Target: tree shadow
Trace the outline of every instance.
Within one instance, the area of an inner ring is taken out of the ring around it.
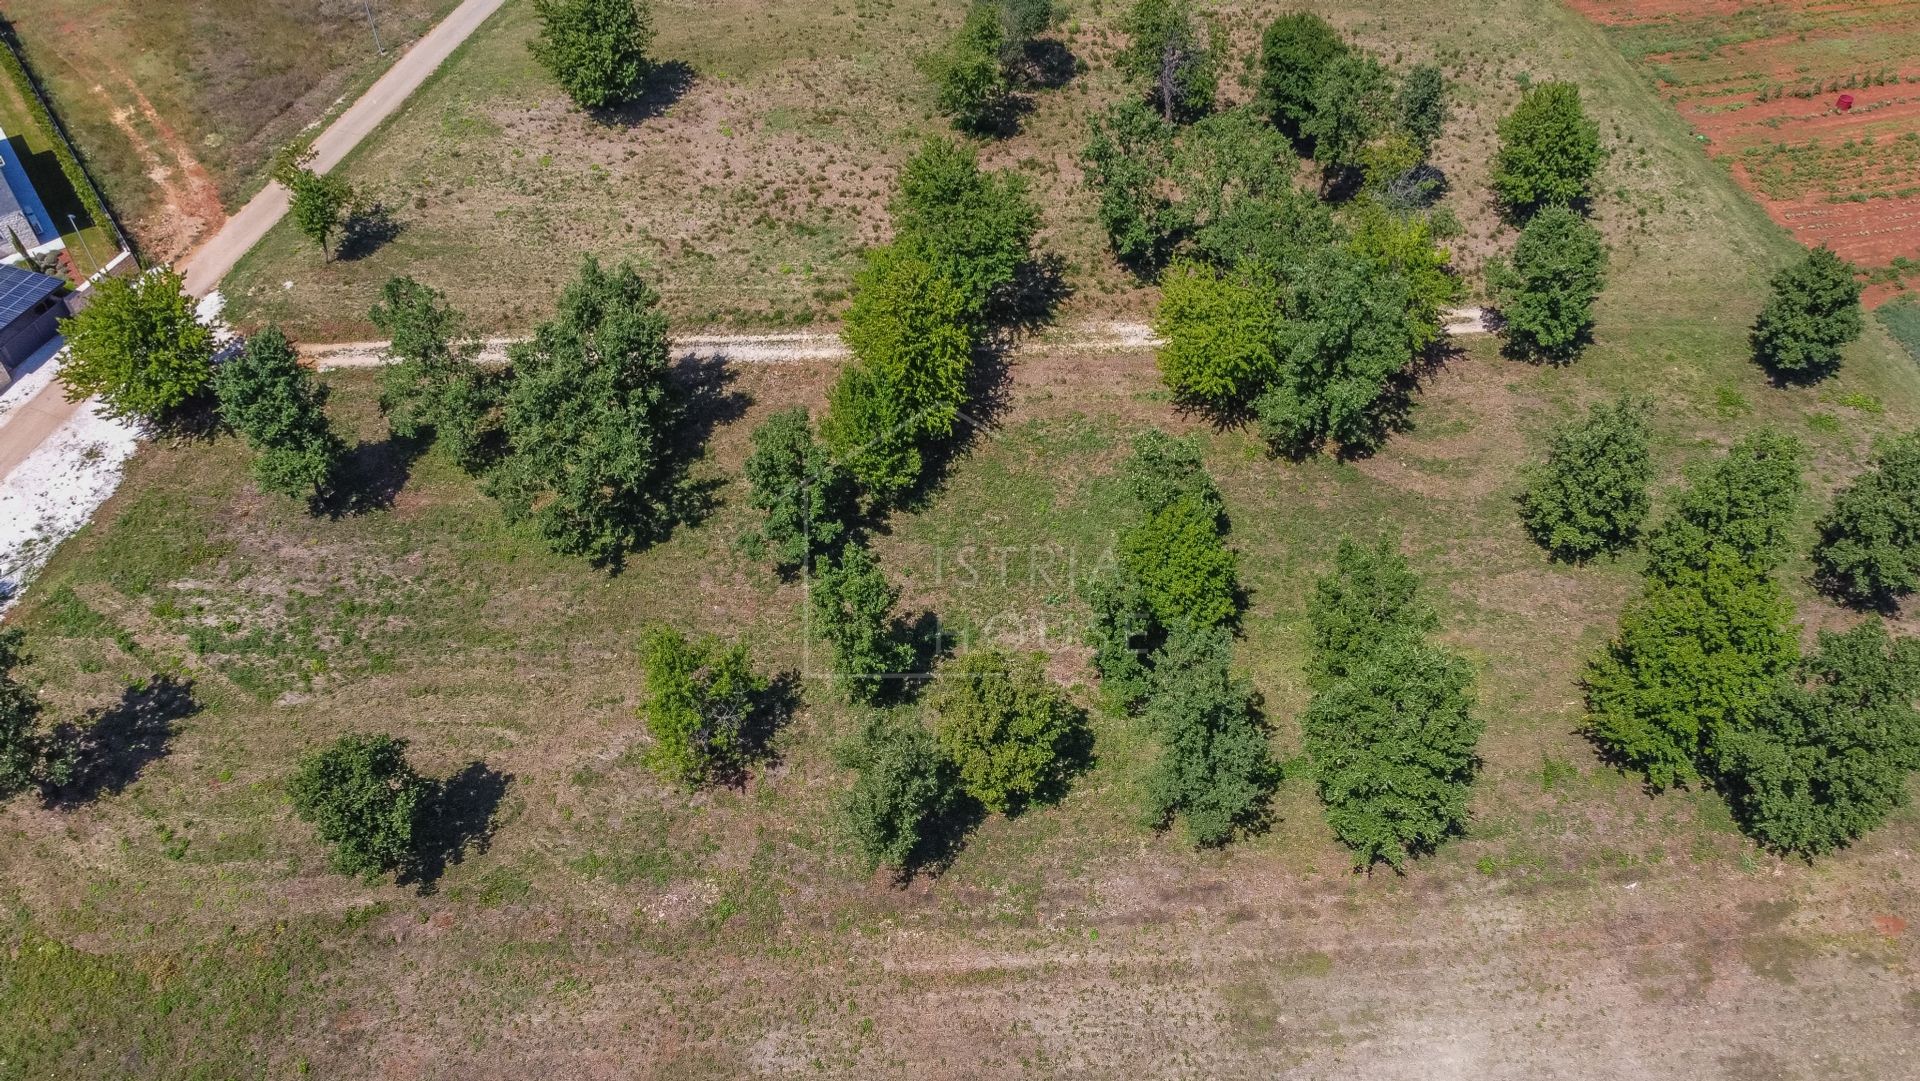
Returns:
[[[193,696],[193,682],[168,675],[157,675],[125,689],[119,702],[110,708],[89,710],[82,723],[60,725],[53,733],[53,757],[60,762],[61,779],[44,792],[46,805],[67,810],[106,795],[117,794],[136,781],[147,766],[168,754],[176,723],[199,712],[200,706]]]
[[[496,827],[499,808],[515,778],[475,760],[446,780],[435,784],[422,810],[413,854],[396,876],[396,885],[414,885],[421,895],[433,894],[448,867],[463,862],[467,855],[487,852]]]
[[[1051,37],[1033,39],[1026,42],[1019,57],[1012,66],[1015,81],[1024,86],[1039,90],[1054,90],[1066,86],[1082,69],[1081,62],[1065,43]]]
[[[1381,449],[1392,436],[1408,432],[1414,429],[1413,416],[1422,388],[1453,359],[1463,354],[1463,349],[1443,332],[1440,337],[1415,358],[1414,362],[1389,379],[1368,420],[1368,432],[1366,441],[1340,445],[1337,454],[1339,460],[1348,462],[1370,458]]]
[[[405,229],[404,223],[394,217],[390,208],[383,203],[376,202],[368,206],[355,209],[344,222],[340,240],[336,248],[335,257],[337,261],[352,262],[366,258],[398,237]]]
[[[969,453],[983,439],[990,438],[1011,405],[1011,377],[1009,357],[1017,341],[1017,334],[1005,329],[990,332],[976,349],[968,377],[964,407],[950,435],[921,446],[923,468],[913,485],[879,510],[924,511],[945,487],[952,464]],[[884,522],[876,518],[875,529],[884,532]]]
[[[974,797],[958,791],[956,786],[954,797],[946,809],[926,822],[919,840],[902,867],[895,872],[894,879],[896,885],[904,886],[920,875],[936,879],[949,868],[965,846],[967,839],[988,816],[985,807]]]
[[[1006,812],[1007,818],[1015,818],[1033,808],[1055,805],[1067,795],[1074,779],[1088,772],[1097,761],[1093,733],[1085,710],[1075,707],[1075,721],[1062,739],[1055,744],[1056,757],[1050,771],[1032,795],[1009,806]]]
[[[360,441],[342,459],[339,470],[339,481],[332,492],[317,502],[317,509],[330,518],[337,519],[391,509],[410,477],[414,464],[430,446],[426,440],[406,439],[390,435],[386,439],[375,442]]]
[[[677,437],[675,469],[679,478],[674,507],[674,525],[693,527],[705,521],[719,506],[718,492],[727,485],[724,477],[695,478],[691,474],[692,466],[700,460],[716,429],[741,418],[751,403],[750,396],[731,387],[738,375],[721,354],[687,356],[680,363],[680,381],[686,397],[681,429]]]
[[[747,761],[764,767],[778,764],[780,760],[774,746],[775,736],[791,722],[803,701],[799,671],[789,670],[780,672],[771,678],[766,689],[753,697],[751,710],[741,732],[741,740]]]
[[[696,80],[696,71],[689,65],[677,59],[655,62],[641,81],[639,94],[618,106],[589,111],[596,121],[611,126],[633,127],[663,115],[691,89]]]
[[[1004,297],[997,307],[997,321],[1005,328],[1022,333],[1033,333],[1052,325],[1058,307],[1073,296],[1074,290],[1068,279],[1066,261],[1060,254],[1049,252],[1022,263]]]

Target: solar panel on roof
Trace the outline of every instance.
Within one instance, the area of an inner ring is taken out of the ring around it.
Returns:
[[[60,279],[0,263],[0,326],[8,325],[21,315],[29,311],[42,300],[60,290],[64,284]]]

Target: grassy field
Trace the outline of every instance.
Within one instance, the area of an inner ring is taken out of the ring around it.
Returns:
[[[1305,596],[1342,532],[1396,531],[1441,613],[1444,639],[1476,663],[1487,730],[1470,834],[1401,876],[1351,874],[1304,778],[1282,785],[1271,831],[1221,852],[1195,852],[1138,824],[1139,787],[1154,748],[1129,720],[1095,714],[1095,761],[1059,805],[982,823],[948,870],[900,889],[862,874],[833,832],[830,809],[848,781],[829,753],[857,718],[817,683],[746,785],[692,796],[661,786],[640,763],[636,644],[651,623],[750,636],[768,666],[805,669],[799,593],[740,550],[747,432],[773,409],[823,402],[831,365],[733,366],[700,475],[727,479],[716,512],[607,578],[501,525],[494,505],[434,453],[412,460],[384,442],[367,372],[333,374],[335,419],[362,440],[354,460],[388,505],[321,520],[255,490],[233,440],[148,447],[96,524],[63,547],[9,620],[30,633],[36,678],[62,717],[104,709],[128,745],[93,799],[50,809],[22,799],[0,809],[5,951],[0,953],[0,1076],[915,1077],[1889,1077],[1903,1073],[1920,996],[1914,965],[1913,809],[1853,849],[1811,867],[1758,853],[1710,793],[1647,794],[1597,761],[1581,737],[1578,674],[1637,587],[1636,558],[1575,569],[1548,563],[1514,519],[1515,473],[1554,422],[1623,389],[1653,395],[1663,482],[1756,425],[1776,424],[1808,441],[1815,503],[1862,466],[1873,437],[1920,421],[1920,374],[1875,322],[1838,378],[1816,388],[1777,390],[1746,360],[1745,329],[1790,241],[1700,153],[1687,130],[1588,23],[1544,0],[1438,4],[1415,20],[1384,0],[1334,17],[1392,57],[1448,56],[1464,83],[1459,129],[1442,153],[1477,244],[1494,237],[1479,166],[1518,75],[1579,78],[1616,149],[1601,211],[1616,257],[1593,348],[1564,370],[1504,361],[1488,339],[1471,341],[1422,387],[1415,428],[1362,462],[1275,462],[1248,431],[1210,429],[1172,410],[1147,354],[1023,353],[1010,366],[1004,400],[925,508],[897,516],[875,547],[914,611],[1052,649],[1054,672],[1092,701],[1065,562],[1098,563],[1115,529],[1112,472],[1131,434],[1150,427],[1198,433],[1224,493],[1251,601],[1239,650],[1284,755],[1299,745]],[[464,832],[491,811],[495,828],[424,885],[367,885],[325,873],[321,848],[285,808],[284,783],[299,752],[335,734],[377,728],[409,737],[424,771],[457,781]],[[474,276],[470,248],[412,249],[411,268],[507,326],[539,318],[578,244]],[[464,124],[482,113],[445,111],[466,70],[525,18],[514,6],[351,167],[371,174],[411,124]],[[1079,312],[1140,301],[1100,266],[1065,179],[1049,198],[1051,242],[1081,262]],[[785,8],[708,47],[794,57],[853,31],[802,37]],[[126,686],[156,674],[191,683],[196,709],[157,709]],[[1812,596],[1802,561],[1784,574],[1808,630],[1853,619]],[[670,293],[683,320],[746,318],[741,292],[704,299]],[[695,54],[701,78],[670,119],[706,92],[746,114],[745,92]],[[927,9],[901,0],[816,17],[913,21]],[[572,173],[528,188],[523,213],[581,181]],[[637,216],[668,212],[666,185],[647,203],[613,204]],[[343,333],[359,300],[342,284],[334,305]],[[436,236],[418,217],[391,251]],[[830,278],[776,302],[789,315]],[[504,279],[534,282],[502,311]],[[877,68],[875,86],[905,87],[900,71]],[[686,187],[690,229],[706,204]]]
[[[214,0],[179,6],[124,0],[3,0],[0,10],[23,44],[25,56],[113,206],[149,259],[175,259],[217,228],[230,211],[261,185],[270,155],[309,125],[335,111],[372,81],[401,50],[454,6],[455,0],[386,0],[374,5],[386,56],[376,53],[360,0]]]

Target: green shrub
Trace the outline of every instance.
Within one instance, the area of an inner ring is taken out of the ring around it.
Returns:
[[[1414,306],[1409,286],[1399,275],[1381,272],[1370,259],[1343,248],[1325,249],[1300,275],[1290,308],[1298,315],[1290,349],[1277,379],[1255,403],[1261,433],[1277,451],[1299,457],[1313,452],[1329,441],[1337,442],[1344,453],[1364,453],[1378,446],[1393,423],[1393,381],[1408,369],[1415,356],[1407,331],[1407,313]]]
[[[38,725],[43,706],[36,692],[18,679],[14,670],[23,662],[22,647],[25,632],[15,628],[0,630],[0,802],[41,780],[41,765],[46,744]]]
[[[1316,90],[1321,75],[1332,62],[1346,53],[1347,47],[1335,29],[1319,16],[1308,12],[1288,12],[1277,17],[1262,34],[1260,88],[1262,101],[1271,110],[1275,126],[1295,136],[1302,134],[1303,127],[1314,114],[1317,103]]]
[[[936,105],[940,112],[951,117],[957,130],[988,134],[1003,124],[1012,91],[1001,61],[1007,38],[1000,11],[991,3],[981,0],[970,9],[954,39],[945,48],[924,58],[922,68],[934,85]]]
[[[107,276],[92,286],[92,300],[73,317],[58,321],[69,355],[58,372],[70,401],[97,395],[110,414],[164,424],[177,419],[184,408],[205,390],[212,376],[213,337],[209,328],[196,319],[194,301],[184,293],[182,276],[169,270],[154,270],[132,278]]]
[[[1217,91],[1221,50],[1217,28],[1195,11],[1192,0],[1137,0],[1122,17],[1119,28],[1130,39],[1117,58],[1117,66],[1140,86],[1168,122],[1192,120],[1211,111]]]
[[[1622,549],[1634,541],[1650,510],[1649,486],[1653,479],[1648,426],[1650,404],[1645,400],[1624,395],[1614,402],[1596,404],[1584,420],[1563,425],[1552,433],[1545,463],[1526,472],[1527,486],[1519,498],[1521,520],[1534,539],[1556,559],[1578,562]]]
[[[1681,492],[1671,515],[1648,540],[1650,576],[1677,580],[1710,565],[1712,552],[1720,551],[1755,573],[1764,574],[1776,569],[1792,549],[1791,531],[1803,483],[1804,447],[1794,438],[1765,428],[1739,439],[1719,461],[1689,470],[1690,485]]]
[[[1255,693],[1248,682],[1231,674],[1231,636],[1222,628],[1198,629],[1185,624],[1170,636],[1154,667],[1151,691],[1143,716],[1146,725],[1161,745],[1161,754],[1147,780],[1149,818],[1161,827],[1179,818],[1192,844],[1215,847],[1263,826],[1279,771],[1255,705]]]
[[[1556,361],[1570,361],[1588,341],[1593,323],[1592,305],[1604,286],[1607,257],[1599,232],[1575,211],[1557,204],[1539,211],[1524,226],[1510,264],[1494,263],[1487,274],[1503,320],[1507,347],[1517,355]]]
[[[223,421],[235,429],[255,452],[253,472],[262,489],[291,497],[320,500],[332,491],[346,447],[331,428],[325,410],[327,391],[300,362],[292,343],[274,326],[250,337],[243,349],[218,367],[213,384]]]
[[[1385,131],[1392,118],[1394,92],[1391,76],[1380,62],[1362,52],[1347,51],[1332,59],[1320,73],[1314,85],[1315,107],[1301,126],[1301,134],[1312,141],[1314,160],[1319,163],[1328,184],[1337,184],[1363,166],[1365,149]]]
[[[934,733],[956,769],[961,785],[990,812],[1016,811],[1036,798],[1045,798],[1064,778],[1085,725],[1080,712],[1046,674],[1043,654],[1014,655],[1002,650],[987,648],[969,651],[942,668],[928,698]]]
[[[646,691],[640,713],[655,741],[647,756],[648,765],[666,779],[691,786],[738,775],[745,767],[755,720],[754,714],[770,685],[768,680],[754,672],[746,644],[723,645],[712,635],[693,643],[671,628],[658,628],[648,634],[641,652]]]
[[[838,760],[843,767],[857,771],[854,784],[842,803],[841,816],[846,833],[868,868],[891,867],[904,878],[935,854],[940,827],[958,808],[963,797],[952,765],[943,754],[936,739],[916,721],[885,714],[872,716],[857,737],[839,749]]]
[[[385,872],[402,869],[413,860],[422,811],[431,792],[431,784],[416,773],[405,757],[406,741],[383,735],[348,735],[302,758],[288,786],[295,813],[315,828],[321,839],[331,845],[330,865],[338,872],[371,879]]]
[[[893,611],[899,592],[891,586],[869,551],[860,544],[845,545],[837,558],[819,560],[810,587],[814,633],[824,638],[833,652],[834,676],[844,681],[848,695],[856,701],[870,702],[887,696],[889,679],[899,679],[912,670],[914,651]]]
[[[1320,686],[1345,676],[1371,652],[1398,641],[1417,641],[1437,628],[1437,615],[1418,595],[1420,580],[1397,549],[1394,539],[1384,537],[1371,549],[1342,536],[1336,550],[1333,570],[1317,579],[1307,609],[1312,654],[1308,672]]]
[[[1920,765],[1920,720],[1913,703],[1920,690],[1920,642],[1891,640],[1877,620],[1840,634],[1821,632],[1818,652],[1799,663],[1796,679],[1786,682],[1748,727],[1727,734],[1718,749],[1718,770],[1739,821],[1750,834],[1774,850],[1810,856],[1831,852],[1880,825],[1893,810],[1905,804],[1907,775]]]
[[[1164,381],[1177,398],[1229,414],[1244,407],[1278,372],[1284,327],[1277,285],[1258,276],[1225,275],[1203,264],[1178,264],[1166,275],[1154,330],[1164,341],[1156,357]]]
[[[643,0],[535,0],[534,9],[541,28],[528,46],[533,55],[581,109],[598,109],[623,104],[644,92],[644,80],[652,65],[647,54],[654,36],[649,5]]]
[[[742,470],[748,485],[748,505],[765,516],[757,534],[771,549],[776,565],[785,572],[808,567],[817,555],[834,551],[849,535],[857,515],[857,490],[849,474],[829,458],[824,447],[815,440],[806,407],[797,406],[774,413],[751,434],[753,448]]]
[[[1920,587],[1920,432],[1908,433],[1879,449],[1871,468],[1836,495],[1833,507],[1819,524],[1820,539],[1812,555],[1822,585],[1854,603],[1886,605]]]
[[[1039,212],[1020,176],[1009,172],[987,173],[980,170],[975,149],[940,138],[929,138],[904,167],[892,213],[896,231],[895,248],[904,255],[923,260],[960,293],[969,319],[978,323],[1005,306],[1021,268],[1031,258],[1030,245],[1039,224]]]
[[[475,365],[481,344],[467,331],[463,316],[447,305],[443,294],[408,277],[397,276],[384,283],[381,300],[369,310],[369,319],[390,341],[387,352],[390,363],[383,368],[380,405],[394,437],[408,441],[431,437],[463,471],[478,475],[497,457],[501,437],[499,416],[500,378]]]
[[[1237,617],[1240,605],[1236,554],[1223,543],[1219,514],[1199,497],[1189,494],[1149,514],[1143,522],[1121,535],[1119,557],[1124,573],[1140,584],[1143,597],[1156,625],[1165,628],[1187,625],[1202,629],[1229,624]]]
[[[1585,115],[1578,87],[1564,82],[1541,82],[1527,88],[1515,109],[1498,126],[1500,142],[1491,183],[1497,196],[1514,213],[1525,215],[1549,205],[1577,205],[1590,197],[1595,176],[1605,157],[1597,125]]]
[[[1859,337],[1865,325],[1860,304],[1862,287],[1855,277],[1855,268],[1823,245],[1809,251],[1804,259],[1778,273],[1772,280],[1770,298],[1757,319],[1751,337],[1755,360],[1777,376],[1794,379],[1820,379],[1839,369],[1841,348]]]
[[[1448,116],[1447,90],[1444,77],[1438,65],[1422,64],[1411,69],[1401,84],[1395,103],[1398,125],[1424,150],[1430,150],[1442,131]]]
[[[1138,101],[1122,101],[1089,119],[1089,141],[1081,159],[1088,186],[1099,196],[1096,215],[1117,258],[1138,273],[1151,273],[1168,259],[1189,222],[1185,213],[1163,190],[1173,171],[1174,131],[1172,124]]]

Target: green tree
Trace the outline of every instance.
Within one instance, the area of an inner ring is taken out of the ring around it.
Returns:
[[[1856,604],[1886,605],[1920,587],[1920,431],[1903,435],[1877,450],[1872,466],[1837,495],[1830,511],[1819,523],[1820,539],[1812,554],[1822,586]]]
[[[1474,675],[1470,665],[1447,652],[1413,640],[1395,638],[1367,651],[1348,672],[1315,695],[1300,724],[1330,826],[1363,868],[1381,860],[1399,870],[1408,858],[1431,850],[1464,828],[1470,791],[1477,765],[1476,747],[1483,725],[1472,716]]]
[[[1495,159],[1492,185],[1497,196],[1514,214],[1527,215],[1547,205],[1578,205],[1591,195],[1594,178],[1605,157],[1597,126],[1584,112],[1578,87],[1565,82],[1541,82],[1528,87],[1514,111],[1499,123],[1500,146]]]
[[[1225,275],[1204,264],[1177,264],[1163,279],[1162,299],[1154,323],[1155,331],[1164,341],[1156,357],[1164,381],[1177,398],[1229,414],[1244,408],[1278,373],[1285,329],[1277,285],[1258,275]]]
[[[1314,85],[1315,107],[1301,126],[1301,134],[1312,141],[1314,160],[1322,166],[1324,184],[1329,188],[1338,186],[1365,164],[1364,151],[1392,120],[1394,97],[1392,78],[1382,64],[1364,53],[1348,51],[1334,58],[1324,67]]]
[[[1219,514],[1196,494],[1187,494],[1152,512],[1120,537],[1119,558],[1123,571],[1140,584],[1143,599],[1157,626],[1167,629],[1183,625],[1206,628],[1229,624],[1237,618],[1240,605],[1236,555],[1223,541]]]
[[[1860,303],[1862,287],[1855,277],[1856,269],[1824,245],[1810,250],[1804,259],[1778,273],[1772,280],[1771,294],[1752,331],[1751,339],[1755,360],[1777,376],[1793,379],[1821,379],[1839,368],[1842,348],[1858,338],[1865,326]]]
[[[1145,88],[1165,122],[1193,120],[1211,110],[1217,91],[1220,56],[1217,30],[1194,10],[1192,0],[1137,0],[1122,18],[1119,29],[1130,39],[1117,58],[1119,68]]]
[[[837,750],[841,766],[856,771],[855,780],[842,805],[841,816],[848,837],[870,870],[890,866],[904,879],[935,854],[941,826],[959,807],[963,798],[954,769],[931,734],[916,720],[878,713],[868,719],[859,735]]]
[[[1046,675],[1043,653],[1016,655],[1000,649],[982,648],[969,651],[942,668],[928,698],[935,736],[955,766],[962,786],[990,812],[1016,811],[1037,798],[1045,798],[1071,767],[1075,744],[1085,736],[1082,713]]]
[[[672,376],[665,316],[659,310],[659,297],[627,263],[607,273],[589,256],[575,281],[563,293],[556,318],[537,327],[533,338],[510,349],[513,375],[505,396],[502,420],[507,450],[487,484],[512,520],[527,521],[558,552],[588,555],[595,563],[612,564],[664,537],[682,514],[684,392]]]
[[[949,281],[963,297],[968,318],[978,323],[1003,304],[1022,266],[1031,258],[1030,245],[1039,224],[1039,210],[1029,197],[1024,180],[1013,173],[982,173],[974,149],[945,139],[930,138],[903,169],[898,196],[892,208],[896,229],[894,249],[904,256],[921,259]]]
[[[1210,511],[1224,531],[1224,500],[1210,475],[1206,472],[1198,444],[1192,438],[1177,438],[1158,430],[1149,430],[1139,434],[1132,440],[1129,457],[1123,464],[1121,475],[1123,485],[1145,515],[1156,513],[1190,495]]]
[[[654,35],[649,5],[643,0],[535,0],[534,9],[541,28],[528,45],[532,54],[581,109],[599,109],[619,105],[641,95],[651,64],[648,54]]]
[[[133,278],[106,276],[93,286],[91,302],[72,317],[58,323],[70,353],[59,374],[71,402],[98,395],[110,414],[164,424],[173,421],[205,389],[212,374],[212,331],[195,317],[195,302],[183,292],[181,275],[168,270],[153,270]]]
[[[1137,273],[1148,274],[1165,262],[1189,223],[1185,212],[1163,190],[1173,170],[1174,126],[1139,101],[1122,101],[1090,119],[1090,137],[1082,160],[1087,182],[1099,197],[1096,215],[1117,258]]]
[[[1651,406],[1645,399],[1624,396],[1611,403],[1597,403],[1584,420],[1560,426],[1552,433],[1545,463],[1526,472],[1527,486],[1519,498],[1521,520],[1534,539],[1556,559],[1579,562],[1622,549],[1634,541],[1649,512],[1651,503],[1648,490],[1653,478],[1648,425]]]
[[[1306,12],[1292,12],[1280,15],[1267,28],[1262,38],[1260,89],[1262,101],[1271,111],[1275,126],[1293,136],[1300,137],[1318,107],[1316,92],[1320,77],[1334,61],[1347,54],[1348,48],[1335,29],[1317,15]]]
[[[343,736],[326,747],[304,756],[287,786],[294,810],[332,847],[330,865],[338,872],[371,880],[382,873],[406,867],[414,857],[423,810],[431,793],[431,783],[418,775],[405,756],[407,741],[384,735],[360,734]]]
[[[843,335],[854,357],[831,394],[821,434],[833,457],[856,477],[876,503],[886,504],[919,482],[924,465],[922,445],[951,435],[965,397],[973,343],[966,295],[931,263],[915,254],[890,246],[876,251],[856,279],[853,302],[846,317]]]
[[[857,490],[850,475],[829,458],[825,448],[815,440],[806,408],[797,406],[773,414],[751,434],[753,448],[742,471],[748,484],[748,506],[765,514],[758,536],[771,547],[776,565],[786,572],[808,567],[816,556],[834,551],[849,535],[857,515]]]
[[[1561,362],[1573,359],[1588,340],[1593,322],[1592,305],[1605,284],[1606,254],[1599,232],[1575,211],[1557,204],[1539,211],[1525,224],[1509,265],[1495,263],[1487,275],[1504,321],[1508,348],[1519,355]]]
[[[37,724],[44,707],[36,692],[17,677],[14,670],[23,662],[24,632],[17,628],[0,630],[0,802],[39,782],[46,742]]]
[[[753,670],[749,650],[743,642],[727,646],[711,635],[693,643],[676,630],[662,627],[649,632],[641,651],[646,690],[640,714],[655,742],[647,755],[648,765],[668,780],[691,786],[740,774],[746,764],[755,711],[771,683]]]
[[[290,197],[289,214],[300,233],[317,244],[328,261],[334,252],[333,239],[343,226],[355,200],[355,192],[346,180],[332,176],[320,174],[309,168],[303,168],[294,172],[287,181]]]
[[[253,468],[257,482],[265,490],[296,498],[322,499],[333,490],[346,447],[330,426],[324,407],[329,392],[299,362],[294,346],[277,327],[271,327],[249,338],[243,350],[218,367],[213,383],[223,420],[236,430],[255,452]]]
[[[991,133],[1005,124],[1012,91],[1002,59],[1009,42],[1002,10],[991,0],[975,0],[954,39],[946,47],[923,58],[922,69],[933,84],[938,111],[952,118],[955,128],[970,133]]]
[[[912,670],[915,651],[894,611],[899,595],[869,551],[861,544],[844,545],[837,558],[819,560],[810,583],[811,615],[814,633],[825,639],[832,651],[833,674],[844,683],[849,697],[858,702],[872,702],[888,696],[888,680],[901,678]]]
[[[386,353],[391,362],[383,368],[380,405],[394,437],[410,441],[431,435],[457,465],[472,475],[484,471],[498,454],[501,436],[499,414],[500,378],[474,364],[481,346],[467,330],[464,317],[448,305],[442,293],[405,276],[390,278],[382,288],[382,299],[371,308],[368,319],[391,340]]]
[[[1710,565],[1714,552],[1721,552],[1756,575],[1770,573],[1786,558],[1792,547],[1791,532],[1799,498],[1804,486],[1801,474],[1806,450],[1795,438],[1765,428],[1737,440],[1721,460],[1689,471],[1690,486],[1680,493],[1672,514],[1648,540],[1650,576],[1677,580]]]
[[[1737,817],[1749,833],[1772,849],[1811,857],[1839,848],[1880,825],[1893,810],[1905,804],[1907,775],[1920,765],[1920,717],[1913,704],[1920,691],[1920,642],[1890,640],[1883,626],[1875,620],[1842,634],[1821,632],[1819,651],[1799,664],[1796,678],[1786,682],[1747,727],[1727,734],[1718,750],[1718,772]]]
[[[1291,348],[1275,383],[1254,403],[1262,434],[1278,451],[1305,456],[1332,439],[1347,453],[1365,452],[1377,446],[1393,423],[1391,383],[1413,363],[1413,348],[1407,333],[1407,314],[1414,304],[1407,283],[1398,275],[1380,272],[1372,260],[1346,249],[1326,249],[1302,272],[1290,306],[1297,317]]]
[[[1418,595],[1420,580],[1397,549],[1395,540],[1384,536],[1371,549],[1343,536],[1336,549],[1334,568],[1316,581],[1307,609],[1312,654],[1308,672],[1319,686],[1350,675],[1370,653],[1393,643],[1419,641],[1438,627],[1437,614]]]
[[[1439,67],[1432,64],[1421,64],[1411,69],[1402,82],[1395,103],[1399,127],[1415,140],[1422,151],[1429,151],[1443,130],[1449,112],[1445,79]]]
[[[1249,683],[1231,672],[1232,637],[1224,628],[1184,628],[1173,633],[1157,660],[1143,720],[1161,745],[1161,753],[1147,779],[1148,816],[1155,825],[1164,826],[1179,818],[1191,843],[1201,846],[1217,846],[1262,827],[1279,772],[1256,706],[1256,695]]]
[[[1461,297],[1462,288],[1451,267],[1451,253],[1437,244],[1429,220],[1418,214],[1395,212],[1370,199],[1361,199],[1353,211],[1350,251],[1369,260],[1377,272],[1398,277],[1405,284],[1408,303],[1404,320],[1408,342],[1415,351],[1424,351],[1441,339],[1443,310]]]

